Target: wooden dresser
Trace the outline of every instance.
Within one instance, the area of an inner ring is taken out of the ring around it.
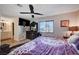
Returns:
[[[32,39],[30,40],[37,38],[39,36],[41,36],[41,34],[36,31],[26,31],[26,39]]]

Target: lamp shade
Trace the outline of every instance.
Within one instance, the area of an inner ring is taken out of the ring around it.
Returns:
[[[71,26],[73,27],[69,27],[69,31],[79,31],[79,27],[77,26]]]

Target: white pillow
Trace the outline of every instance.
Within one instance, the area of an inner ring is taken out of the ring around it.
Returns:
[[[77,32],[75,32],[74,35],[78,35],[79,37],[79,31]]]
[[[68,42],[70,43],[74,43],[79,37],[78,35],[72,35],[72,37],[71,35],[69,39],[68,37]]]

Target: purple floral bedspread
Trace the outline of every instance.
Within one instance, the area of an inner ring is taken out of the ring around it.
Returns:
[[[30,42],[23,45],[17,48],[8,54],[13,55],[79,55],[78,51],[77,50],[73,45],[69,43],[65,43],[65,42],[60,40],[56,40],[56,38],[44,37],[40,36],[42,37],[39,37]]]

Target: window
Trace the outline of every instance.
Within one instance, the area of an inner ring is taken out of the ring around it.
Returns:
[[[38,32],[53,32],[53,25],[54,21],[53,20],[51,21],[40,21],[38,25],[39,26],[38,30],[40,31]]]

